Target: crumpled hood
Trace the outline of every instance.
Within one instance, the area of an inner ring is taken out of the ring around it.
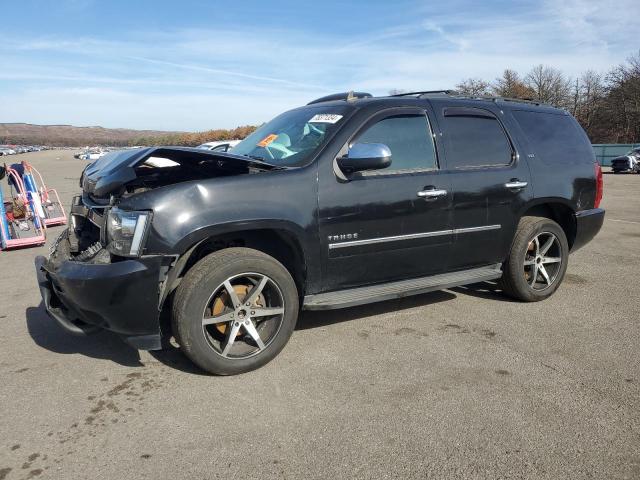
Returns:
[[[105,198],[113,194],[121,193],[127,185],[139,179],[141,175],[141,167],[149,167],[142,170],[147,173],[153,168],[159,171],[163,167],[147,165],[155,159],[163,163],[170,163],[164,167],[167,172],[176,171],[183,175],[175,175],[176,182],[185,180],[183,171],[177,171],[183,164],[196,179],[198,174],[196,168],[201,165],[207,165],[207,174],[216,166],[222,170],[240,173],[247,173],[250,166],[257,166],[263,169],[268,169],[269,165],[258,161],[224,152],[214,152],[200,149],[185,147],[150,147],[111,152],[87,166],[82,174],[80,182],[84,192],[93,196]],[[203,177],[208,176],[203,172]]]

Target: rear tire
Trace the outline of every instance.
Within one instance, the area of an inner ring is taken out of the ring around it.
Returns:
[[[299,299],[295,282],[285,267],[273,258],[259,251],[247,248],[227,248],[213,253],[202,259],[186,274],[176,291],[173,307],[172,323],[175,337],[186,356],[207,372],[219,375],[231,375],[247,372],[263,366],[271,360],[283,349],[293,332],[298,317]]]
[[[504,292],[508,295],[521,301],[532,302],[543,300],[549,297],[557,290],[563,279],[568,265],[569,249],[566,236],[562,228],[551,219],[543,217],[525,216],[520,221],[507,259],[503,266],[503,275],[500,283]]]

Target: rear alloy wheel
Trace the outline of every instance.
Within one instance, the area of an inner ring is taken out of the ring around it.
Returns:
[[[174,334],[182,350],[192,361],[205,370],[214,374],[227,375],[246,372],[266,364],[280,352],[292,334],[298,316],[299,302],[296,285],[288,271],[275,259],[261,252],[246,248],[229,248],[211,254],[201,260],[187,273],[176,291],[173,309],[173,324]]]
[[[524,275],[527,282],[531,288],[537,291],[542,291],[548,288],[555,282],[562,266],[561,247],[558,239],[552,232],[542,232],[533,238],[529,244],[525,253],[524,268]]]
[[[503,267],[503,276],[500,283],[505,293],[517,299],[530,302],[543,300],[553,294],[561,283],[567,269],[569,250],[567,239],[563,229],[554,221],[545,217],[523,217],[518,226],[509,255]]]

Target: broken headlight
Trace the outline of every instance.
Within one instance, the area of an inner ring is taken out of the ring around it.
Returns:
[[[115,255],[135,257],[139,256],[142,251],[145,236],[151,217],[151,213],[146,211],[127,211],[114,207],[109,210],[106,224],[107,226],[107,249]]]

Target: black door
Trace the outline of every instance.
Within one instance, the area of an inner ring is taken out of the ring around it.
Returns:
[[[451,176],[453,191],[453,227],[455,235],[451,269],[460,269],[502,262],[508,252],[523,205],[531,198],[530,172],[525,160],[519,158],[516,142],[511,139],[503,125],[504,113],[497,108],[490,106],[483,108],[446,105],[437,101],[432,101],[442,133],[446,170]]]
[[[449,178],[439,170],[432,125],[425,110],[413,108],[394,108],[380,113],[369,119],[345,145],[339,154],[345,154],[354,143],[383,143],[391,149],[393,163],[384,170],[361,172],[347,177],[336,167],[319,169],[319,227],[322,253],[325,257],[324,291],[421,276],[441,272],[446,269],[453,237],[451,227],[451,189]]]

